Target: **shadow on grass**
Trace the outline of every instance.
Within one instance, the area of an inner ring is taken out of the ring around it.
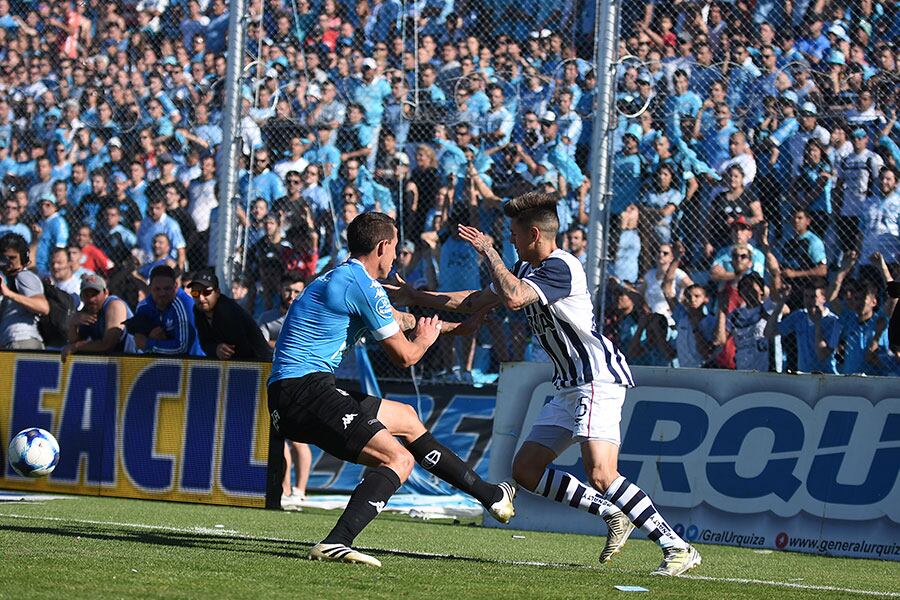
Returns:
[[[302,541],[292,542],[261,539],[251,539],[214,534],[144,530],[102,529],[76,524],[65,524],[51,527],[20,525],[0,525],[0,532],[17,532],[27,534],[40,534],[61,537],[144,544],[151,545],[257,554],[288,558],[306,558],[311,544]]]

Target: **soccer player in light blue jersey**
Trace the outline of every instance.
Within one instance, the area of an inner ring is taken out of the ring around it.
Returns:
[[[493,280],[489,289],[452,292],[430,292],[412,289],[402,283],[390,286],[396,303],[465,312],[480,311],[502,304],[512,310],[524,310],[533,334],[554,364],[557,395],[545,404],[511,466],[515,481],[532,493],[605,519],[610,531],[599,561],[605,562],[618,552],[636,526],[662,547],[664,558],[654,575],[676,576],[701,563],[700,554],[670,527],[644,492],[617,471],[621,415],[626,389],[635,385],[624,354],[597,330],[585,272],[578,259],[557,247],[556,239],[560,226],[556,194],[530,192],[504,204],[504,212],[511,219],[510,238],[520,259],[509,271],[488,237],[472,227],[460,226],[458,233],[482,255]],[[590,486],[584,484],[571,474],[551,468],[550,464],[572,444],[579,444]],[[480,191],[489,201],[494,195],[484,185]]]
[[[437,442],[409,405],[337,388],[334,373],[344,352],[366,334],[381,343],[391,360],[406,368],[418,362],[440,334],[470,335],[479,326],[481,314],[461,324],[442,323],[437,317],[416,319],[411,315],[394,310],[378,278],[386,277],[394,264],[398,234],[392,217],[371,211],[353,219],[347,230],[350,260],[315,279],[291,305],[275,347],[273,366],[268,383],[268,405],[274,430],[292,441],[312,443],[338,458],[372,467],[351,495],[347,508],[326,538],[311,549],[310,558],[382,566],[377,559],[351,548],[354,538],[374,519],[410,474],[415,461],[436,476],[478,499],[498,522],[506,523],[513,515],[514,488],[508,482],[496,485],[484,481],[449,449]],[[394,436],[404,439],[403,447]]]

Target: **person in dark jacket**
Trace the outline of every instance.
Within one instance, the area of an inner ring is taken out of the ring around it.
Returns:
[[[224,360],[228,359],[270,361],[272,357],[272,351],[251,315],[232,299],[221,294],[217,276],[210,270],[204,270],[195,274],[189,285],[191,295],[195,300],[194,313],[201,346],[207,356],[215,356]]]

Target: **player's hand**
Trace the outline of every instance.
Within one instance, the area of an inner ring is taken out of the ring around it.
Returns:
[[[235,346],[231,344],[223,343],[219,343],[216,349],[216,353],[217,357],[223,360],[230,359],[234,354],[235,350]]]
[[[482,233],[476,228],[463,225],[459,225],[459,231],[460,237],[471,244],[478,253],[485,255],[492,247],[492,241],[490,237]]]
[[[442,326],[441,320],[436,316],[430,317],[420,317],[415,328],[415,340],[422,340],[427,346],[431,346],[437,339],[440,333]]]
[[[494,307],[489,305],[472,314],[464,321],[456,325],[451,330],[448,323],[444,325],[444,333],[460,336],[470,336],[477,333],[487,315]]]
[[[397,272],[392,277],[382,281],[382,286],[387,292],[392,304],[402,306],[408,306],[412,304],[413,296],[413,289]]]

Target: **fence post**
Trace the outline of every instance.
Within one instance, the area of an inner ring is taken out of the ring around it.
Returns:
[[[596,91],[594,102],[590,168],[591,184],[590,196],[591,200],[587,256],[587,273],[589,292],[594,296],[605,278],[606,268],[606,233],[608,229],[608,213],[609,199],[612,134],[611,120],[615,93],[615,58],[617,48],[618,8],[616,0],[598,0],[597,17],[600,22],[595,58],[596,78]],[[598,313],[602,317],[604,310],[602,294]]]
[[[225,81],[223,116],[223,142],[220,147],[217,159],[217,173],[219,189],[218,198],[216,271],[223,289],[229,290],[233,276],[233,262],[230,258],[233,250],[233,201],[238,194],[239,153],[241,149],[241,81],[244,60],[245,32],[244,22],[246,21],[245,0],[231,0],[230,6],[227,53],[227,67]]]

